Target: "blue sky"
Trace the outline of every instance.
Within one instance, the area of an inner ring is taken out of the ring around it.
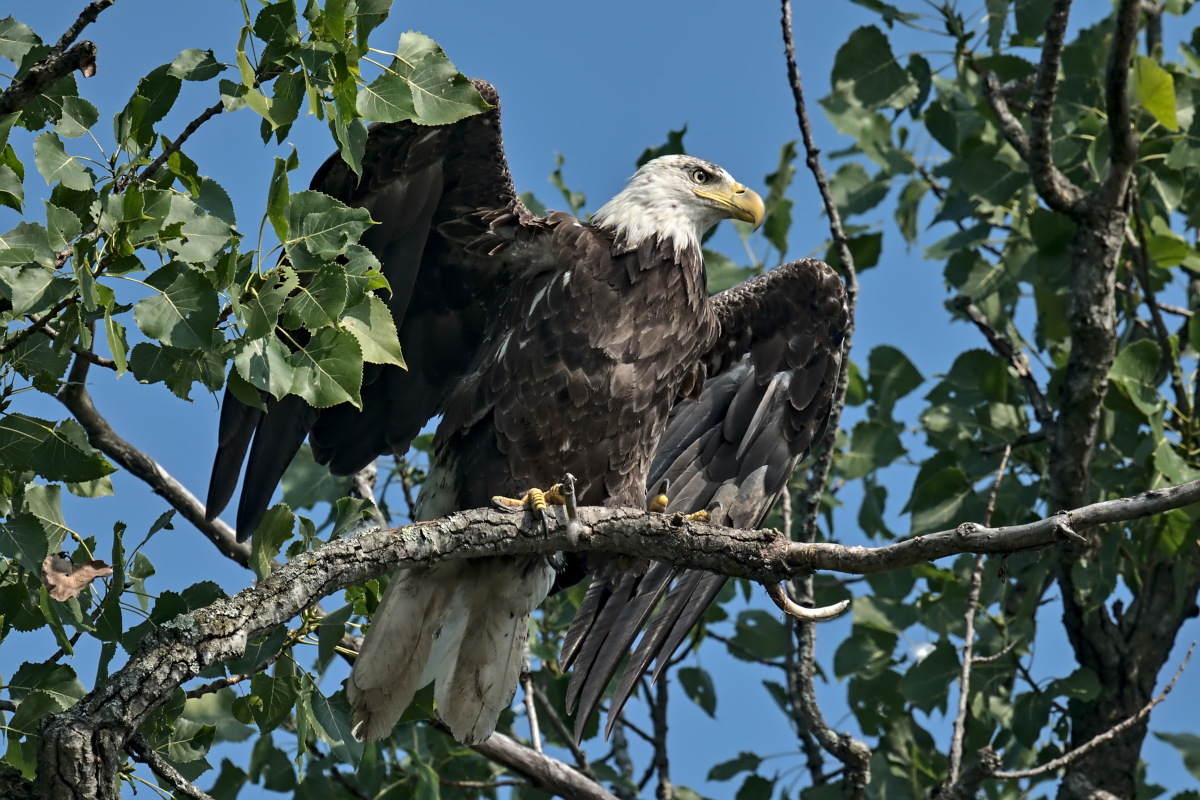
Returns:
[[[400,33],[413,28],[437,40],[462,72],[492,81],[501,95],[507,156],[518,190],[532,190],[547,207],[564,207],[547,177],[563,153],[568,186],[587,195],[585,210],[593,211],[622,186],[642,150],[686,123],[688,151],[720,164],[752,188],[776,168],[780,145],[799,136],[785,72],[777,4],[764,2],[609,2],[603,3],[455,2],[397,3],[388,22],[372,36],[376,48],[393,49]],[[120,0],[84,33],[99,46],[98,74],[80,82],[80,91],[102,111],[96,134],[104,146],[111,146],[111,116],[123,107],[138,78],[190,47],[215,50],[219,60],[232,62],[242,15],[237,0],[196,3]],[[874,345],[886,343],[902,349],[927,379],[946,369],[963,346],[983,346],[974,329],[948,323],[940,265],[907,255],[891,230],[891,204],[884,204],[868,219],[885,230],[885,262],[863,276],[854,354],[861,361]],[[720,686],[716,725],[679,694],[672,711],[673,779],[714,797],[732,796],[738,784],[704,784],[708,767],[745,749],[764,753],[794,753],[794,737],[759,683],[766,676],[706,648],[705,664]],[[89,387],[99,408],[121,434],[146,450],[199,497],[206,489],[218,418],[218,399],[194,391],[194,403],[179,401],[162,386],[140,387],[129,374],[116,381],[104,370],[92,370]],[[285,147],[265,147],[257,135],[258,118],[247,110],[214,118],[191,139],[185,151],[232,196],[242,232],[252,237],[260,220],[273,158],[297,146],[302,162],[292,184],[297,189],[331,150],[326,126],[310,117],[297,122]],[[819,146],[827,153],[849,146],[825,120],[815,101],[829,91],[829,73],[837,48],[854,28],[878,19],[852,3],[796,2],[796,48]],[[159,570],[151,589],[180,588],[205,577],[233,592],[247,585],[249,574],[226,561],[185,523],[155,537],[146,550]],[[124,520],[137,538],[167,506],[130,475],[114,474],[115,497],[70,503],[67,524],[105,540],[115,520]],[[811,178],[798,162],[789,258],[807,255],[828,235]],[[3,3],[0,13],[12,13],[52,42],[73,19],[84,2]],[[1200,680],[1194,666],[1151,719],[1151,730],[1178,731],[1195,729],[1185,710],[1200,703]],[[161,131],[171,136],[217,97],[213,84],[187,84]],[[1177,789],[1193,785],[1174,749],[1149,739],[1150,779]],[[1040,646],[1033,668],[1037,675],[1065,675],[1072,660],[1061,643],[1050,640]],[[819,692],[831,724],[853,726],[843,703],[844,685]],[[821,627],[817,650],[825,664],[847,630],[848,620]],[[46,187],[29,163],[27,202],[35,210]],[[838,517],[839,532],[853,537],[856,495],[847,492],[848,509]],[[739,259],[740,245],[728,229],[716,239],[718,248]],[[24,409],[48,417],[60,410],[28,395]],[[0,655],[0,673],[10,675],[22,659],[10,649]],[[97,654],[82,647],[76,669],[88,673]],[[911,487],[911,470],[895,475],[893,496]],[[17,224],[16,214],[0,208],[0,231]],[[91,155],[86,137],[69,143],[70,152]],[[772,761],[782,770],[802,763],[791,754]],[[920,389],[899,410],[915,417]],[[1192,621],[1181,636],[1185,648],[1200,626]],[[1057,613],[1047,608],[1042,619],[1052,628]],[[29,141],[13,133],[19,154]]]

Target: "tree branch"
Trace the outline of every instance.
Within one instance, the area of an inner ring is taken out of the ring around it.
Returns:
[[[950,752],[948,772],[946,782],[952,785],[958,779],[966,733],[971,670],[973,665],[978,662],[973,658],[974,628],[975,617],[981,589],[984,561],[983,555],[976,555],[969,587],[965,617],[964,643],[960,676],[960,692]],[[988,500],[984,517],[984,525],[989,525],[993,514],[999,490],[1011,453],[1011,445],[1004,450]]]
[[[1024,385],[1036,418],[1043,428],[1050,428],[1054,422],[1054,416],[1036,379],[1032,372],[1030,363],[1023,351],[1015,348],[1004,335],[993,328],[971,297],[960,293],[952,301],[953,305],[963,313],[980,331],[998,354],[1007,359]]]
[[[1106,206],[1123,206],[1129,181],[1139,151],[1139,141],[1133,129],[1128,87],[1129,71],[1133,56],[1136,52],[1138,25],[1141,8],[1141,0],[1120,0],[1116,15],[1116,28],[1107,66],[1105,85],[1107,120],[1111,142],[1108,174],[1097,194],[1099,200]]]
[[[488,739],[472,747],[480,754],[527,777],[533,786],[569,800],[618,800],[597,782],[582,775],[567,764],[523,746],[504,734],[495,733]]]
[[[210,522],[205,519],[205,507],[190,491],[171,476],[151,457],[119,436],[95,407],[86,388],[88,361],[77,357],[73,363],[67,381],[59,390],[56,396],[84,428],[92,445],[108,456],[124,469],[144,481],[212,541],[223,554],[243,566],[249,565],[250,547],[248,542],[239,543],[232,528],[218,519]]]
[[[0,96],[0,117],[18,110],[39,95],[48,90],[62,78],[77,69],[82,70],[85,77],[90,77],[95,73],[96,45],[88,40],[71,46],[85,27],[96,20],[101,11],[112,5],[115,0],[94,0],[81,13],[46,56],[31,67],[23,79],[14,81]]]
[[[141,734],[136,734],[128,740],[127,748],[135,758],[145,764],[159,777],[173,787],[178,794],[193,800],[214,800],[211,796],[197,788],[186,779],[157,752],[151,747]]]
[[[815,529],[820,503],[832,465],[835,445],[849,382],[848,366],[854,331],[858,289],[856,270],[838,209],[819,159],[820,152],[813,139],[795,54],[791,5],[790,0],[781,0],[781,23],[789,82],[792,90],[796,114],[806,154],[806,164],[813,175],[827,215],[832,239],[846,286],[849,321],[842,344],[842,366],[825,433],[816,449],[817,454],[801,505],[800,534],[811,542]]]
[[[773,531],[728,529],[634,509],[582,508],[575,521],[566,522],[564,509],[555,506],[556,522],[547,535],[530,516],[483,508],[385,531],[376,530],[336,540],[293,559],[253,587],[163,625],[145,639],[124,667],[98,685],[73,708],[47,718],[40,731],[39,785],[43,798],[54,800],[88,794],[107,800],[113,797],[112,780],[123,761],[122,750],[139,725],[183,683],[209,667],[244,655],[247,642],[286,622],[325,596],[402,566],[427,565],[447,560],[486,556],[592,550],[658,560],[768,583],[824,568],[855,573],[878,572],[963,552],[1005,552],[1053,544],[1060,529],[1140,518],[1200,500],[1200,480],[1188,484],[1096,504],[1028,524],[992,529],[966,522],[955,529],[875,548],[789,542]],[[853,744],[841,738],[828,744],[858,757]],[[811,654],[801,654],[801,663],[811,665]]]
[[[1195,646],[1193,642],[1174,676],[1161,693],[1155,697],[1136,713],[1099,735],[1059,757],[1033,768],[1014,771],[996,771],[994,777],[1002,779],[1021,779],[1034,777],[1060,769],[1091,750],[1110,740],[1147,717],[1155,706],[1165,700],[1172,690],[1190,660]]]

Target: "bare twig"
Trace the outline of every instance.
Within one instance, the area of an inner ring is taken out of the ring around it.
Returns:
[[[111,359],[100,356],[76,343],[72,343],[69,347],[71,352],[85,359],[94,365],[115,371],[117,367],[115,362]],[[58,339],[59,331],[38,315],[30,314],[29,318],[34,323],[33,328],[39,328],[52,340]]]
[[[543,752],[538,716],[534,699],[532,675],[529,670],[529,658],[528,647],[526,647],[526,667],[520,675],[520,683],[523,694],[523,700],[529,722],[531,744],[534,751],[540,754]]]
[[[858,290],[858,285],[854,260],[848,246],[848,240],[826,176],[819,160],[819,151],[812,136],[810,123],[805,104],[801,79],[796,61],[790,0],[781,0],[781,22],[789,82],[792,90],[796,114],[806,154],[806,164],[813,175],[826,212],[832,239],[846,287],[849,321],[842,344],[842,369],[836,389],[825,434],[816,448],[817,454],[801,505],[801,538],[811,541],[815,531],[820,503],[832,465],[836,437],[844,407],[849,378],[847,366],[852,345]]]
[[[533,696],[537,702],[541,704],[546,717],[560,739],[565,742],[576,762],[576,767],[582,774],[591,779],[596,780],[586,753],[575,743],[574,736],[570,729],[554,708],[550,700],[538,686],[534,683],[532,687]]]
[[[248,542],[239,543],[232,528],[220,520],[207,521],[203,504],[159,465],[154,459],[119,436],[95,407],[85,386],[89,362],[77,357],[73,363],[67,379],[56,395],[86,431],[90,443],[126,470],[144,481],[212,541],[222,553],[242,566],[249,565],[250,547]]]
[[[1054,421],[1054,416],[1038,383],[1032,372],[1029,360],[1023,351],[1014,347],[1005,336],[992,327],[982,312],[968,295],[960,294],[953,299],[953,305],[963,313],[980,331],[998,354],[1007,360],[1022,382],[1037,420],[1044,427],[1050,427]]]
[[[668,681],[665,673],[655,687],[653,695],[649,694],[651,687],[646,687],[648,699],[653,698],[650,708],[655,740],[653,757],[652,761],[658,777],[656,792],[656,800],[673,800],[675,792],[670,776],[670,768],[667,744],[667,725]]]
[[[1155,697],[1136,713],[1099,735],[1059,757],[1036,767],[1024,770],[995,772],[994,777],[1002,779],[1021,779],[1033,777],[1060,769],[1091,750],[1110,740],[1147,717],[1153,708],[1164,700],[1170,693],[1190,660],[1196,643],[1194,641],[1189,647],[1187,654],[1171,680],[1160,694]]]
[[[950,752],[948,773],[946,783],[951,785],[958,779],[966,733],[971,669],[976,662],[973,657],[975,615],[981,589],[984,561],[983,554],[975,556],[969,587],[965,617],[964,645],[960,675],[960,692]],[[1011,453],[1011,446],[1004,450],[985,509],[984,524],[989,526],[1000,487]]]
[[[1150,272],[1150,257],[1146,243],[1146,229],[1141,217],[1139,198],[1133,187],[1131,204],[1133,219],[1133,227],[1126,223],[1125,236],[1134,254],[1134,262],[1137,268],[1138,280],[1142,287],[1143,298],[1150,311],[1154,334],[1161,350],[1160,365],[1161,374],[1169,374],[1177,411],[1182,418],[1191,419],[1192,409],[1187,389],[1184,384],[1182,370],[1174,354],[1170,334],[1165,323],[1160,306],[1154,293]]]
[[[149,744],[141,734],[135,734],[127,741],[127,749],[138,760],[145,764],[159,777],[175,789],[179,794],[194,800],[214,800],[211,796],[197,788],[186,779],[157,752]]]
[[[206,109],[188,124],[177,138],[153,161],[142,170],[137,179],[138,183],[144,183],[159,169],[165,164],[171,155],[180,150],[182,146],[203,124],[223,110],[223,102],[219,101]]]

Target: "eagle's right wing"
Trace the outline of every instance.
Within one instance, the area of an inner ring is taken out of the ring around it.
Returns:
[[[360,240],[378,259],[391,290],[386,302],[397,327],[408,369],[368,364],[364,370],[360,410],[347,403],[319,410],[293,394],[278,400],[264,395],[266,412],[242,403],[227,390],[221,408],[218,446],[209,487],[206,515],[212,520],[231,499],[243,461],[250,453],[237,516],[238,539],[245,539],[260,523],[278,482],[307,435],[317,462],[326,463],[335,474],[353,474],[383,453],[406,452],[411,441],[439,410],[455,380],[465,374],[508,284],[526,276],[515,274],[517,260],[504,257],[510,243],[529,241],[546,233],[545,221],[531,213],[516,196],[503,151],[497,93],[489,83],[473,81],[492,109],[449,125],[432,127],[405,122],[371,126],[359,178],[336,153],[316,173],[310,186],[350,206],[367,209],[377,223]],[[526,269],[539,266],[529,248],[521,248]]]
[[[758,527],[786,486],[791,473],[824,431],[842,365],[840,347],[849,322],[844,286],[835,272],[820,260],[809,259],[788,263],[712,298],[721,330],[704,362],[708,376],[698,400],[681,400],[672,409],[667,431],[659,441],[647,483],[651,491],[665,478],[670,479],[668,511],[688,513],[722,503],[712,522],[745,529]],[[727,581],[726,576],[654,562],[643,572],[613,570],[594,579],[563,645],[563,665],[575,661],[567,696],[568,704],[578,703],[575,731],[577,739],[638,633],[659,606],[625,668],[610,702],[606,737],[641,676],[655,659],[654,680]]]

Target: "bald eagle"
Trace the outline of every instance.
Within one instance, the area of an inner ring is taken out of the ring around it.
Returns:
[[[439,414],[430,472],[419,496],[417,515],[422,520],[489,504],[490,498],[576,476],[579,504],[646,508],[648,487],[670,478],[670,509],[690,512],[721,501],[718,523],[757,526],[824,427],[841,366],[840,346],[848,317],[841,280],[820,260],[798,260],[710,298],[700,244],[705,232],[725,217],[761,224],[762,199],[711,162],[679,154],[651,160],[587,223],[563,212],[537,217],[517,198],[504,157],[497,92],[484,81],[474,83],[492,109],[448,126],[424,127],[405,122],[371,127],[359,179],[336,154],[317,171],[311,187],[368,212],[377,223],[361,240],[380,260],[408,368],[366,365],[359,410],[347,404],[318,410],[292,394],[278,401],[264,395],[265,412],[225,394],[207,507],[211,519],[229,503],[246,453],[250,453],[237,515],[239,539],[258,527],[281,475],[307,436],[315,459],[337,474],[353,474],[382,454],[405,453],[426,422]],[[555,585],[556,573],[547,556],[455,560],[394,573],[347,683],[356,737],[372,740],[388,734],[418,689],[434,680],[436,710],[457,740],[470,744],[490,737],[518,682],[530,615]],[[609,725],[652,660],[663,665],[724,584],[724,577],[659,564],[592,558],[593,582],[564,643],[562,662],[575,665],[569,696],[579,732],[655,607],[661,605],[616,689]]]

